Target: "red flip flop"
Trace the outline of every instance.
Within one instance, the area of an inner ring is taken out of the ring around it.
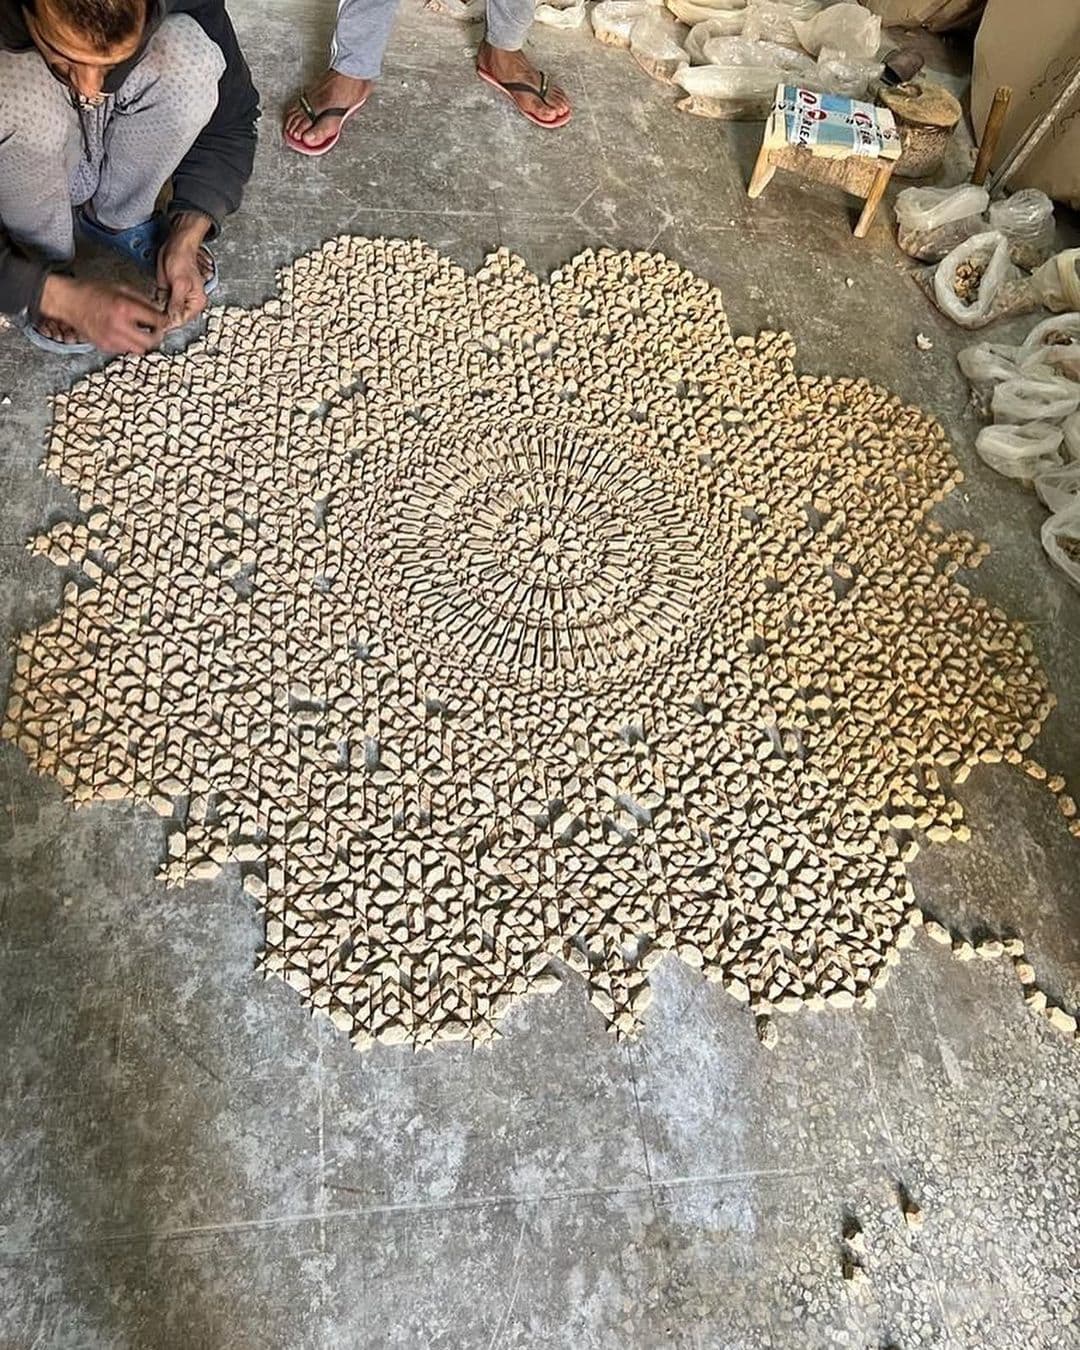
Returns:
[[[302,90],[298,98],[301,109],[309,118],[309,130],[326,117],[335,116],[341,119],[336,131],[323,141],[310,145],[283,129],[283,140],[291,149],[306,156],[317,157],[328,153],[338,142],[346,122],[365,105],[370,95],[370,91],[355,104],[348,107],[331,107],[316,113],[305,94]]]
[[[503,83],[477,66],[477,73],[480,79],[502,93],[510,100],[521,115],[534,124],[545,129],[557,129],[568,124],[572,115],[572,109],[568,108],[565,114],[550,120],[545,120],[524,109],[513,96],[514,92],[531,94],[547,105],[547,94],[550,88],[549,78],[544,72],[540,72],[540,86],[536,87],[524,82],[510,81]]]

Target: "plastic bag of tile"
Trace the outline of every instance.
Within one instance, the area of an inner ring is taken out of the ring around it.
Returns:
[[[844,54],[829,48],[823,48],[816,59],[817,88],[824,92],[850,98],[863,100],[868,97],[871,87],[880,77],[884,68],[879,62],[848,58]]]
[[[723,120],[761,120],[767,117],[773,105],[776,87],[784,78],[784,72],[777,67],[704,66],[685,66],[676,73],[673,81],[690,96],[675,104],[679,110],[693,114]]]
[[[688,33],[685,44],[687,54],[691,64],[700,66],[709,64],[703,48],[707,42],[720,38],[738,35],[738,28],[734,32],[729,29],[729,21],[727,16],[719,15],[702,22],[695,24]],[[736,12],[731,18],[737,19],[741,28],[742,16]]]
[[[869,61],[876,56],[881,40],[881,18],[858,4],[840,2],[820,11],[808,20],[797,19],[793,20],[793,28],[800,45],[811,55],[817,57],[826,48],[851,61]]]
[[[1051,512],[1057,512],[1080,506],[1080,463],[1071,463],[1062,467],[1049,470],[1035,478],[1035,489],[1038,496]]]
[[[1058,423],[1080,408],[1080,385],[1058,376],[1039,373],[1004,381],[995,386],[990,407],[996,424],[1011,424],[1033,422]]]
[[[1043,192],[1034,188],[1025,188],[1006,198],[992,204],[989,209],[990,228],[1003,232],[1009,241],[1010,258],[1025,271],[1033,271],[1053,255],[1056,232],[1053,201]]]
[[[1073,585],[1080,590],[1080,507],[1074,506],[1049,517],[1042,527],[1041,538],[1044,549],[1051,560],[1066,576]]]
[[[957,355],[958,365],[969,382],[978,389],[988,389],[1003,381],[1018,378],[1021,372],[1019,362],[1020,346],[985,342],[977,342],[960,350]]]
[[[687,29],[664,10],[653,7],[649,13],[638,19],[631,30],[630,45],[631,53],[638,65],[653,78],[670,84],[679,70],[689,64],[684,44]]]
[[[702,42],[711,36],[736,36],[741,34],[745,19],[745,0],[725,0],[718,4],[712,4],[707,0],[666,0],[667,7],[677,19],[694,28],[712,26],[711,31],[700,38]],[[689,53],[689,37],[686,45]]]
[[[1043,347],[1021,361],[1020,371],[1021,375],[1054,375],[1080,384],[1080,343],[1069,343],[1064,345]]]
[[[897,243],[909,256],[925,261],[938,261],[973,235],[986,230],[983,215],[989,205],[989,194],[985,188],[971,185],[963,185],[953,188],[906,188],[898,194],[894,206],[898,228]]]
[[[907,188],[898,194],[895,207],[898,219],[908,230],[929,232],[966,217],[983,214],[989,205],[989,193],[985,187],[967,184],[949,188],[923,187]]]
[[[806,54],[776,43],[761,41],[750,41],[736,37],[711,38],[704,43],[703,52],[708,64],[720,68],[739,68],[779,72],[779,77],[810,75],[815,71],[815,63]],[[782,82],[780,77],[773,84]]]
[[[1080,247],[1060,252],[1036,269],[1031,278],[1034,294],[1040,304],[1055,313],[1080,310]]]
[[[1080,380],[1080,312],[1060,314],[1036,324],[1027,335],[1019,350],[1019,360],[1022,367],[1029,369],[1036,363],[1071,379]]]
[[[976,439],[976,450],[981,459],[990,467],[1003,476],[1027,480],[1033,480],[1041,474],[1062,465],[1060,450],[1062,439],[1062,430],[1047,423],[1030,422],[1020,425],[995,425],[982,428]]]
[[[815,65],[808,56],[776,44],[761,42],[747,42],[739,38],[711,38],[704,44],[703,53],[708,64],[688,67],[678,72],[674,81],[691,96],[677,104],[679,110],[724,120],[761,120],[768,116],[773,106],[777,85],[791,79],[807,80]]]
[[[575,29],[582,26],[586,17],[585,0],[569,0],[568,4],[549,1],[538,5],[534,9],[534,20],[538,23],[548,26],[564,29]]]
[[[792,48],[801,50],[801,44],[795,29],[796,22],[806,22],[813,18],[823,6],[817,0],[748,0],[746,22],[743,29],[743,36],[749,40],[774,42]]]
[[[934,298],[940,310],[960,326],[972,328],[981,326],[995,317],[994,304],[998,293],[1006,283],[1020,275],[1009,259],[1007,239],[1000,232],[986,231],[973,236],[955,248],[937,265],[933,280]]]
[[[602,0],[592,10],[590,17],[593,32],[598,41],[606,45],[629,48],[634,24],[652,8],[648,0]]]
[[[1063,438],[1063,448],[1066,460],[1073,462],[1080,462],[1080,411],[1066,418],[1062,424]]]
[[[427,0],[424,8],[434,13],[446,15],[460,22],[478,22],[484,20],[486,13],[486,0]]]

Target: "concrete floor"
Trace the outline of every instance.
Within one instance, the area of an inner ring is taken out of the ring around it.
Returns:
[[[775,1052],[760,1049],[748,1011],[677,963],[661,966],[646,1036],[634,1046],[611,1042],[578,986],[518,1008],[495,1045],[357,1055],[328,1024],[311,1022],[287,987],[252,974],[260,927],[233,874],[169,894],[152,880],[163,845],[157,818],[122,803],[72,812],[9,744],[0,754],[0,1346],[174,1349],[572,1350],[1052,1347],[1080,1346],[1075,1263],[1080,1235],[1080,1088],[1075,1047],[1028,1013],[1007,963],[962,965],[921,939],[873,1011],[784,1018]],[[940,515],[989,539],[994,551],[972,583],[1028,623],[1061,701],[1039,748],[1048,765],[1080,777],[1080,599],[1048,568],[1038,543],[1039,504],[974,460],[974,421],[952,356],[961,342],[908,280],[884,217],[865,244],[852,241],[843,203],[778,179],[752,208],[742,193],[758,130],[687,118],[625,58],[575,34],[538,33],[534,45],[576,98],[575,122],[556,136],[530,129],[470,76],[470,32],[411,8],[400,21],[379,95],[329,159],[306,162],[278,148],[279,102],[317,63],[332,7],[295,0],[269,7],[238,0],[233,8],[265,99],[264,137],[245,213],[230,223],[219,248],[227,300],[246,304],[269,294],[277,265],[339,231],[420,235],[470,266],[503,243],[543,271],[587,244],[658,248],[722,285],[735,331],[788,326],[808,370],[863,373],[940,415],[969,477]],[[1044,791],[1001,766],[975,773],[963,791],[973,842],[924,850],[913,870],[921,902],[950,922],[1021,931],[1045,986],[1072,1007],[1080,1001],[1080,854]],[[37,472],[50,394],[72,369],[35,355],[13,334],[0,334],[0,389],[13,397],[0,422],[0,635],[6,640],[54,611],[62,577],[21,545],[44,520],[71,509],[68,494]],[[840,1278],[840,1225],[849,1213],[865,1226],[869,1283],[855,1290]],[[925,1227],[909,1234],[899,1215],[900,1184],[923,1205]]]

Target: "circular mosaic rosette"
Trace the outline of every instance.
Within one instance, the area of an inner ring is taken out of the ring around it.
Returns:
[[[936,422],[864,381],[798,375],[786,334],[733,339],[717,290],[658,255],[585,253],[543,282],[503,251],[473,276],[422,243],[340,238],[282,272],[279,297],[257,309],[213,312],[207,335],[180,355],[117,360],[58,399],[46,468],[76,490],[84,519],[55,525],[32,546],[74,570],[59,615],[20,641],[4,732],[76,799],[148,798],[168,822],[164,877],[177,885],[237,861],[267,920],[262,961],[357,1042],[486,1038],[515,998],[558,985],[560,964],[584,975],[593,1001],[619,1033],[635,1031],[649,999],[648,971],[670,950],[762,1011],[871,1000],[918,917],[904,867],[921,834],[937,841],[967,832],[948,781],[981,760],[1022,760],[1052,703],[1026,636],[954,577],[984,551],[969,535],[946,535],[927,515],[961,477]]]

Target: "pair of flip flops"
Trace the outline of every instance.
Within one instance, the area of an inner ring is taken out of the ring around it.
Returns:
[[[156,274],[157,256],[168,234],[168,222],[161,212],[148,220],[125,230],[115,231],[105,229],[82,208],[76,210],[76,222],[82,234],[133,263],[143,272],[152,275]],[[29,341],[41,349],[54,354],[71,355],[88,354],[96,350],[93,344],[84,342],[64,342],[48,337],[32,324],[27,324],[24,330]],[[216,261],[208,249],[204,249],[211,262],[211,271],[204,284],[205,293],[209,295],[218,289],[219,279]]]
[[[356,103],[347,107],[332,107],[316,112],[304,91],[299,94],[297,102],[308,119],[308,132],[326,118],[335,117],[340,119],[338,126],[329,136],[311,146],[287,130],[283,130],[283,139],[290,148],[301,154],[311,157],[326,155],[339,142],[345,123],[366,104],[371,90]],[[565,125],[572,118],[569,107],[555,119],[545,120],[521,107],[513,96],[517,93],[531,94],[550,107],[547,96],[551,87],[548,75],[541,71],[539,86],[517,81],[501,82],[477,66],[478,77],[508,97],[523,116],[536,125],[548,129],[556,129]]]

